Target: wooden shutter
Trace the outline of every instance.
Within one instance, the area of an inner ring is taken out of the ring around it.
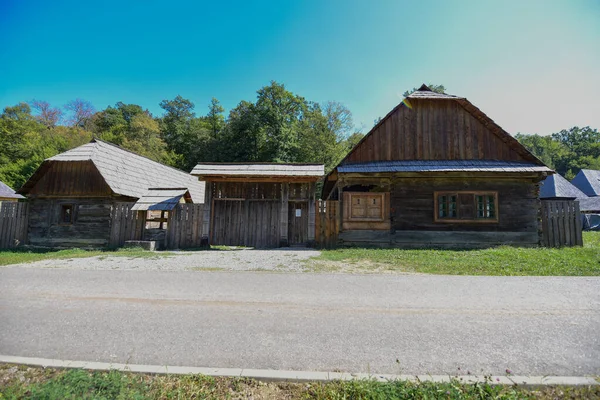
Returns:
[[[471,220],[475,219],[475,206],[474,195],[471,193],[458,193],[458,218],[460,219]]]

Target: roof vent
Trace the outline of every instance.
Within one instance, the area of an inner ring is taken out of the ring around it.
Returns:
[[[422,85],[418,90],[419,91],[432,91],[427,85],[423,84]]]

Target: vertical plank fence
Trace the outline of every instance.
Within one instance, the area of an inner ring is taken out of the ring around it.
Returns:
[[[142,240],[145,226],[146,215],[146,211],[132,211],[131,208],[136,203],[118,203],[112,207],[111,214],[111,231],[109,241],[109,247],[120,247],[124,245],[125,241],[132,240]]]
[[[336,247],[339,233],[339,205],[338,201],[326,200],[318,200],[317,209],[315,215],[315,243],[317,247],[326,248]]]
[[[0,202],[0,248],[13,248],[27,243],[27,239],[28,220],[29,204],[21,202]]]
[[[582,226],[581,222],[579,202],[570,200],[541,200],[542,232],[542,245],[546,247],[560,247],[583,246],[582,233]]]
[[[201,247],[202,230],[204,211],[204,204],[178,204],[169,214],[167,225],[166,240],[166,248],[171,249],[175,249],[194,248]]]

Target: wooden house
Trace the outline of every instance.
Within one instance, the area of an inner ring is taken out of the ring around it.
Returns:
[[[95,247],[108,245],[111,232],[122,227],[114,226],[114,211],[120,205],[130,205],[135,202],[139,203],[125,209],[136,211],[158,210],[158,212],[171,209],[176,204],[183,202],[203,203],[204,198],[204,184],[187,173],[159,163],[103,141],[95,139],[88,143],[45,160],[33,175],[18,192],[28,197],[30,202],[28,237],[29,244],[53,247]]]
[[[7,202],[15,202],[19,200],[25,198],[21,195],[17,194],[14,190],[4,183],[0,181],[0,202],[4,201]]]
[[[324,174],[324,166],[316,164],[282,164],[268,163],[256,164],[234,163],[200,163],[190,172],[206,183],[202,237],[204,245],[228,245],[258,247],[310,246],[315,238],[315,224],[316,183]]]
[[[361,140],[326,178],[323,190],[323,199],[339,200],[341,226],[339,240],[341,244],[407,247],[483,247],[504,244],[536,246],[540,243],[539,204],[539,182],[554,172],[547,167],[516,140],[465,98],[433,92],[424,84],[389,113]]]

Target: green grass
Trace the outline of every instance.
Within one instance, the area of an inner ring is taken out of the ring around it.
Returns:
[[[27,263],[50,259],[66,259],[81,258],[99,256],[103,257],[112,256],[138,258],[152,258],[170,256],[176,254],[171,252],[153,252],[137,248],[126,248],[115,250],[101,250],[69,249],[64,250],[50,249],[23,248],[0,250],[0,266],[23,263]]]
[[[584,247],[556,248],[519,248],[506,246],[480,250],[441,250],[437,249],[415,250],[355,248],[324,250],[320,256],[315,258],[308,263],[308,268],[317,271],[376,272],[409,272],[458,275],[532,276],[600,276],[600,232],[584,232]]]
[[[193,399],[231,399],[244,398],[267,399],[320,399],[324,400],[351,399],[541,399],[567,398],[576,399],[599,398],[600,386],[570,388],[566,387],[546,387],[542,389],[530,389],[518,386],[507,386],[484,384],[465,384],[456,379],[449,383],[414,383],[403,381],[378,382],[373,380],[335,381],[324,383],[288,383],[282,382],[265,383],[250,379],[210,377],[199,375],[175,376],[164,376],[124,373],[115,371],[105,372],[91,372],[83,370],[60,370],[0,365],[0,399]]]

